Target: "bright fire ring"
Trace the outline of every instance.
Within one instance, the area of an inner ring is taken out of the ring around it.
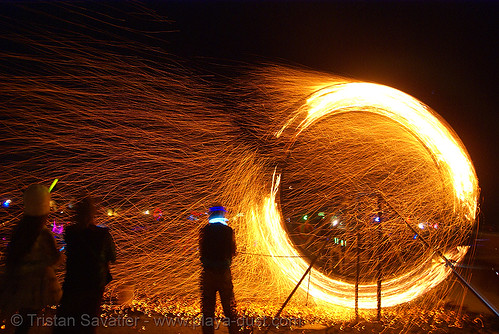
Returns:
[[[354,308],[354,286],[351,255],[357,245],[351,238],[360,225],[364,238],[359,298],[359,308],[376,308],[376,283],[374,279],[377,261],[383,261],[382,306],[387,307],[407,302],[421,296],[440,283],[449,275],[450,269],[431,251],[424,247],[403,221],[408,222],[447,257],[457,262],[462,260],[468,249],[464,242],[474,223],[477,210],[478,183],[472,163],[462,143],[449,127],[428,107],[416,99],[398,90],[378,84],[342,81],[318,88],[288,121],[276,135],[277,139],[289,132],[290,146],[298,146],[297,152],[293,151],[295,165],[275,173],[271,191],[257,214],[263,221],[252,220],[253,229],[262,241],[261,251],[271,255],[277,275],[295,285],[308,268],[311,259],[327,233],[331,241],[320,264],[312,269],[309,282],[300,286],[319,302]],[[398,216],[383,203],[382,216],[383,236],[367,235],[372,230],[378,203],[367,194],[378,193],[399,212]],[[316,218],[307,231],[293,235],[290,230],[303,228],[308,213]],[[324,182],[324,187],[308,193],[309,183],[300,190],[300,183]],[[371,134],[381,122],[383,131],[375,136]],[[308,203],[312,203],[308,211],[298,211]],[[328,222],[326,234],[318,226]],[[323,202],[318,199],[320,191],[324,189]],[[285,213],[280,208],[296,205]],[[400,261],[395,265],[386,265],[391,261]],[[335,247],[345,247],[335,254]],[[338,232],[342,222],[344,231]],[[369,151],[374,146],[377,152]],[[285,196],[284,191],[292,192]]]

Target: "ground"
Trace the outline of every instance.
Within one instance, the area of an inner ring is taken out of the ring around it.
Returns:
[[[382,333],[386,334],[405,333],[461,333],[465,334],[483,333],[488,334],[499,333],[499,319],[489,310],[472,294],[466,291],[458,282],[453,287],[445,298],[447,303],[441,314],[434,316],[423,315],[417,319],[413,316],[407,316],[414,320],[404,321],[404,315],[397,315],[395,319],[385,319],[381,322],[367,322],[361,320],[358,324],[352,323],[337,323],[331,327],[319,324],[305,326],[294,328],[272,328],[269,333],[265,333],[266,328],[252,327],[253,334],[320,334],[345,333]],[[478,242],[471,268],[471,274],[470,282],[492,305],[499,306],[499,249],[499,234],[483,233],[478,236]],[[124,312],[131,321],[125,321],[122,314],[117,314],[114,319],[103,320],[102,325],[106,320],[108,326],[98,326],[97,334],[133,334],[137,333],[154,334],[162,333],[173,334],[201,334],[201,327],[193,326],[190,321],[179,325],[180,319],[171,317],[167,318],[159,315],[149,317],[137,312]],[[37,326],[30,331],[31,334],[51,334],[51,327]],[[11,325],[0,330],[0,334],[8,334],[13,333],[14,329]],[[226,327],[220,326],[214,334],[228,334]],[[47,317],[53,316],[54,310],[47,310]]]

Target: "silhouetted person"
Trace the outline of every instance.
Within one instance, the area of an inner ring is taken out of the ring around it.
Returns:
[[[57,280],[54,268],[60,261],[62,257],[56,246],[55,240],[50,230],[46,228],[47,219],[50,209],[50,194],[48,188],[39,184],[30,185],[24,195],[24,215],[14,228],[7,248],[6,263],[6,271],[1,285],[0,302],[0,308],[4,314],[10,314],[18,311],[22,317],[22,321],[12,325],[20,325],[16,328],[15,333],[28,333],[32,322],[36,323],[35,317],[41,309],[48,305],[57,305],[61,296],[61,288]]]
[[[116,260],[116,254],[115,245],[108,228],[96,226],[94,221],[95,209],[94,200],[88,195],[84,195],[76,204],[75,223],[67,227],[64,234],[66,245],[66,274],[63,286],[63,294],[60,305],[57,311],[57,316],[76,320],[72,322],[68,321],[66,327],[54,327],[54,333],[96,333],[96,328],[90,325],[94,319],[100,317],[100,307],[105,287],[111,280],[109,264]]]
[[[210,208],[209,217],[209,223],[201,229],[200,236],[200,256],[203,268],[201,276],[202,309],[203,317],[203,334],[213,334],[215,317],[216,295],[218,290],[226,319],[230,320],[229,331],[230,334],[234,334],[238,331],[236,315],[236,310],[230,266],[236,251],[235,235],[233,229],[227,225],[227,220],[225,216],[226,211],[224,207],[220,206],[215,206]]]

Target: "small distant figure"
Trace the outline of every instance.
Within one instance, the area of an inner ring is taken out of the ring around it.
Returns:
[[[230,268],[233,256],[235,256],[236,252],[235,234],[232,228],[227,225],[229,219],[225,218],[226,211],[223,206],[214,206],[209,209],[209,223],[201,229],[199,242],[200,256],[203,268],[201,276],[202,310],[203,316],[203,320],[202,324],[203,334],[213,334],[215,317],[216,295],[218,290],[225,315],[229,323],[229,334],[236,334],[238,330],[236,315],[236,306],[233,289],[232,277]]]
[[[22,318],[17,319],[15,334],[28,333],[34,319],[40,310],[48,305],[55,305],[59,302],[62,292],[55,273],[55,267],[62,262],[62,256],[56,246],[55,240],[51,232],[46,226],[50,208],[50,194],[48,188],[39,184],[33,184],[28,187],[24,194],[24,214],[13,230],[10,241],[7,247],[6,264],[6,271],[1,284],[0,301],[0,308],[4,314],[10,314],[17,311]]]
[[[60,305],[57,311],[57,317],[64,317],[68,319],[76,319],[72,322],[67,321],[65,326],[54,326],[54,333],[96,333],[95,320],[100,317],[100,307],[105,287],[112,279],[109,268],[110,262],[116,262],[116,249],[112,236],[107,228],[95,225],[94,217],[96,212],[94,200],[89,194],[83,194],[75,206],[75,223],[67,227],[64,234],[66,245],[66,274],[63,285],[63,294]]]

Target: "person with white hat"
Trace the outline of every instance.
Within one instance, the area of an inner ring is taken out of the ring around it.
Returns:
[[[6,270],[3,280],[0,295],[0,308],[3,313],[10,313],[19,312],[18,322],[11,324],[16,326],[15,334],[28,333],[34,318],[41,309],[48,305],[56,305],[60,300],[62,293],[60,285],[57,280],[54,268],[61,262],[62,257],[56,246],[55,240],[50,230],[46,227],[47,219],[50,209],[50,194],[48,188],[39,184],[33,184],[28,187],[24,194],[24,215],[14,228],[7,248],[6,263]]]
[[[201,276],[202,310],[203,315],[202,324],[203,334],[214,334],[214,323],[216,299],[216,293],[219,293],[225,316],[229,322],[229,334],[236,334],[238,330],[236,315],[236,307],[233,289],[232,277],[230,268],[233,257],[236,253],[235,235],[233,230],[228,224],[228,219],[225,217],[226,211],[223,206],[217,205],[209,208],[209,223],[201,229],[199,242],[200,246],[200,257],[203,269]]]

